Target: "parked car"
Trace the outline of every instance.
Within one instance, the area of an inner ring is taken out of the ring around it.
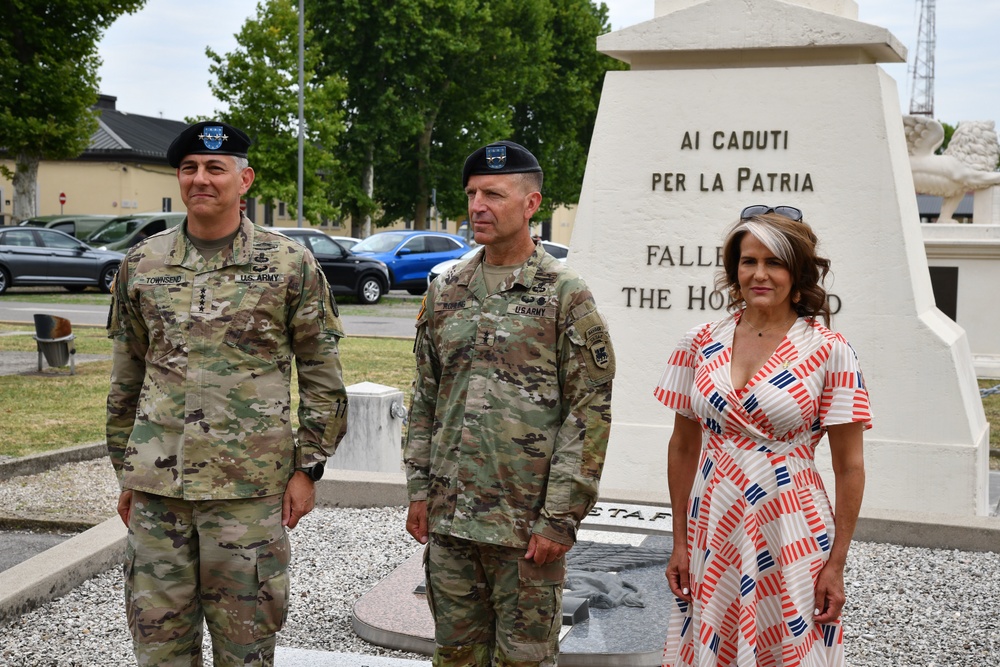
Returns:
[[[162,212],[158,213],[143,213],[120,216],[111,220],[104,226],[87,238],[87,243],[105,250],[125,251],[140,241],[148,237],[180,224],[187,215],[182,212]]]
[[[541,242],[547,253],[559,260],[563,262],[566,262],[570,248],[568,246],[550,241],[544,240]]]
[[[355,294],[361,303],[376,304],[388,289],[390,280],[388,269],[384,263],[375,259],[356,255],[344,247],[339,240],[315,229],[305,228],[272,228],[281,233],[295,240],[311,250],[321,267],[334,294]]]
[[[469,259],[482,247],[477,245],[464,254],[460,258],[453,260],[448,260],[437,265],[432,268],[427,277],[428,287],[433,280],[453,266],[464,260]],[[551,255],[560,261],[565,262],[568,255],[569,249],[567,246],[549,241],[541,241],[547,253]]]
[[[20,226],[33,226],[50,228],[65,232],[81,240],[85,239],[103,226],[115,216],[109,215],[97,215],[78,214],[74,215],[61,215],[39,216],[21,221]]]
[[[328,237],[334,240],[343,247],[347,250],[352,250],[354,246],[361,242],[361,239],[353,237],[337,236],[333,236],[331,235]]]
[[[124,256],[121,252],[98,250],[61,231],[27,226],[0,228],[0,295],[12,286],[62,286],[71,291],[81,291],[90,286],[95,286],[105,293],[110,292],[115,274]]]
[[[375,234],[365,239],[351,250],[354,254],[371,257],[385,263],[390,271],[390,289],[405,289],[411,294],[421,294],[426,290],[428,273],[434,266],[443,261],[460,257],[469,249],[469,245],[461,237],[441,232],[418,230],[414,231],[388,231]]]

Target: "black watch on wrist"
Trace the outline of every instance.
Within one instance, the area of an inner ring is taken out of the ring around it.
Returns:
[[[314,482],[318,481],[322,478],[325,468],[324,463],[317,463],[309,467],[304,467],[296,468],[296,470],[304,473]]]

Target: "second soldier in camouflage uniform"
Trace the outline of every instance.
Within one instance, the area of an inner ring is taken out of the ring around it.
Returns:
[[[611,422],[611,387],[616,365],[606,324],[583,280],[531,239],[529,224],[541,201],[541,169],[531,152],[513,142],[500,142],[477,150],[467,160],[463,175],[469,206],[469,220],[484,251],[438,278],[428,290],[419,320],[416,346],[417,370],[405,455],[410,503],[406,529],[422,543],[430,542],[425,552],[428,601],[435,619],[435,667],[556,665],[566,553],[575,541],[577,527],[596,501]]]
[[[171,144],[167,158],[176,168],[188,216],[183,224],[134,246],[122,262],[113,291],[108,333],[114,340],[114,358],[108,404],[107,439],[111,460],[122,488],[118,511],[129,528],[125,565],[126,613],[139,665],[201,665],[202,621],[208,621],[216,666],[272,665],[276,636],[287,616],[289,547],[286,531],[314,506],[314,483],[346,430],[347,398],[337,351],[343,329],[325,279],[312,254],[294,241],[256,226],[240,213],[239,201],[254,179],[245,157],[250,141],[239,129],[210,121],[190,126]],[[293,363],[297,369],[300,399],[297,445],[291,429],[290,382]]]

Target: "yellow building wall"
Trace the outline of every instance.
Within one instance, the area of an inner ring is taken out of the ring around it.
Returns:
[[[576,204],[569,207],[561,206],[553,212],[551,230],[551,236],[548,240],[568,246],[569,246],[577,209]]]
[[[45,161],[39,165],[37,184],[37,215],[80,214],[97,214],[120,215],[142,212],[157,212],[163,210],[163,198],[171,198],[171,210],[184,212],[184,206],[180,199],[175,172],[171,167],[119,162]],[[13,187],[10,181],[0,175],[0,189],[2,193],[2,211],[9,220],[12,211]],[[59,203],[60,192],[67,196],[65,206]],[[10,160],[4,163],[12,170],[14,165]]]
[[[170,211],[186,212],[180,196],[175,169],[165,165],[152,165],[127,162],[46,161],[39,165],[37,181],[37,215],[86,214],[126,215],[132,213],[163,211],[164,198],[170,198]],[[11,225],[12,212],[13,186],[10,180],[0,175],[0,220]],[[274,205],[273,220],[275,226],[295,226],[294,207]],[[261,225],[264,221],[264,204],[255,199],[254,219]],[[5,160],[0,162],[13,171],[13,161]],[[66,205],[60,205],[59,197],[62,192],[66,195]],[[248,195],[254,196],[252,187]]]

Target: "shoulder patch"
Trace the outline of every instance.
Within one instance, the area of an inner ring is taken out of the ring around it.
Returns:
[[[572,323],[568,333],[573,344],[579,348],[579,353],[586,367],[590,381],[595,384],[602,384],[613,379],[616,371],[616,363],[609,330],[603,316],[595,309],[590,311]]]

